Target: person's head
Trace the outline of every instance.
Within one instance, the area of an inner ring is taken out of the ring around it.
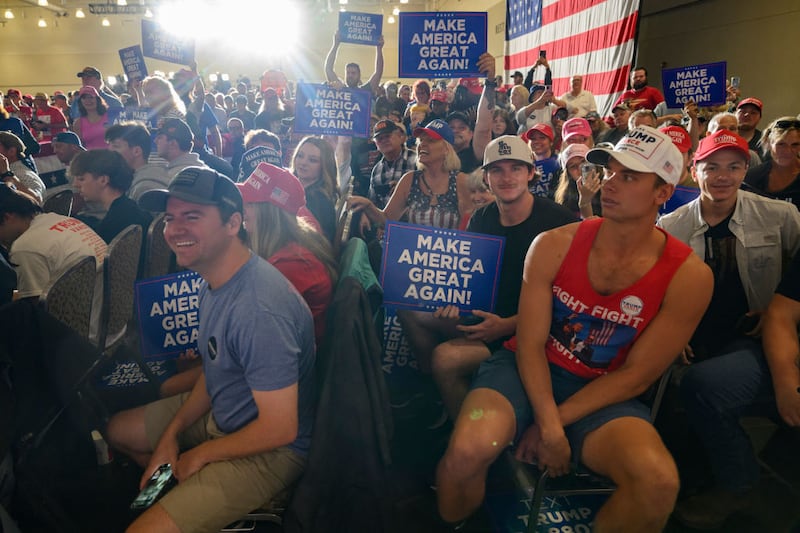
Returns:
[[[639,109],[630,113],[627,122],[629,130],[639,126],[648,126],[652,128],[657,128],[657,118],[652,110],[644,109]],[[615,124],[616,122],[616,114],[615,116]]]
[[[34,96],[33,102],[36,109],[43,110],[50,106],[50,102],[49,98],[47,94],[42,92],[37,92]]]
[[[564,107],[559,107],[551,114],[551,123],[553,128],[554,134],[559,137],[561,136],[563,126],[567,119],[569,115],[568,110]]]
[[[453,134],[454,138],[453,146],[457,152],[469,147],[473,137],[473,130],[468,117],[464,113],[458,112],[453,112],[448,115],[446,120]]]
[[[746,133],[754,131],[761,118],[763,110],[763,103],[757,98],[750,97],[742,100],[737,104],[736,115],[739,122],[739,133]]]
[[[730,206],[731,212],[735,204],[738,190],[745,176],[750,158],[748,143],[736,133],[725,130],[719,130],[701,140],[694,158],[692,175],[701,190],[701,202],[723,203]]]
[[[627,105],[621,103],[617,105],[612,109],[613,122],[616,128],[621,130],[628,129],[628,120],[630,116],[631,112]]]
[[[432,92],[429,103],[430,107],[432,113],[439,117],[443,117],[447,114],[448,106],[447,94],[445,90],[437,89]]]
[[[29,228],[31,222],[35,216],[42,212],[41,206],[30,196],[10,188],[4,184],[0,184],[0,242],[4,247],[9,248],[13,242]]]
[[[502,135],[510,134],[514,134],[514,127],[512,119],[508,111],[498,107],[493,111],[492,128],[492,136],[496,138]]]
[[[535,125],[522,134],[521,139],[528,144],[529,148],[536,160],[548,158],[552,155],[552,147],[555,136],[551,126],[541,123]]]
[[[386,96],[390,101],[394,101],[398,96],[398,86],[397,82],[393,81],[386,81],[383,86]]]
[[[410,123],[412,127],[420,123],[421,122],[425,121],[430,110],[430,108],[427,104],[415,103],[409,109]]]
[[[528,102],[533,102],[540,98],[544,94],[546,90],[546,86],[539,84],[535,84],[531,86],[529,95]]]
[[[762,148],[765,154],[769,153],[771,157],[773,164],[777,166],[792,169],[797,169],[800,165],[800,121],[796,117],[790,116],[784,116],[775,120],[767,127],[763,133],[761,143]]]
[[[238,93],[243,95],[247,93],[249,88],[247,82],[243,81],[239,81],[236,85],[236,90]]]
[[[688,177],[689,165],[692,155],[692,140],[687,130],[681,126],[672,125],[660,128],[660,131],[668,135],[683,157],[682,176],[681,182],[683,182],[684,177]]]
[[[170,110],[176,109],[182,113],[186,111],[184,102],[181,99],[170,82],[163,78],[158,76],[148,76],[142,82],[142,90],[144,97],[146,106],[154,110],[160,115],[165,113]]]
[[[404,84],[399,87],[398,92],[398,97],[405,102],[409,102],[411,99],[411,86]]]
[[[79,92],[79,102],[78,106],[81,116],[86,116],[92,112],[102,115],[106,113],[108,107],[104,99],[99,94],[97,90],[92,86],[88,86],[88,85],[81,88]]]
[[[643,67],[637,66],[631,71],[630,81],[631,87],[635,90],[639,90],[643,88],[647,85],[647,70]]]
[[[328,197],[332,199],[336,197],[338,178],[338,172],[333,148],[327,141],[319,137],[307,136],[300,141],[295,150],[292,160],[292,173],[298,178],[305,188],[321,181],[323,190]]]
[[[69,165],[73,158],[80,153],[86,151],[79,137],[73,132],[62,132],[53,137],[51,144],[53,151],[59,161],[65,165]]]
[[[387,119],[376,122],[373,131],[373,139],[377,148],[385,158],[391,161],[395,160],[401,152],[407,138],[405,130],[402,124],[394,122]]]
[[[738,120],[736,114],[729,112],[722,112],[714,115],[709,121],[707,127],[707,131],[709,134],[714,133],[719,130],[726,130],[734,132],[738,132]]]
[[[619,221],[644,219],[653,222],[659,206],[669,199],[681,177],[682,156],[668,135],[648,126],[641,126],[627,132],[613,148],[602,146],[594,148],[587,153],[586,158],[590,163],[603,166],[605,170],[601,200],[604,217]]]
[[[94,67],[88,66],[81,71],[77,73],[77,77],[81,78],[82,86],[89,86],[93,87],[99,91],[103,87],[102,75],[100,71]]]
[[[228,178],[211,169],[196,167],[187,167],[179,172],[166,189],[147,190],[138,201],[142,207],[153,212],[165,212],[165,224],[164,235],[180,266],[196,271],[208,279],[205,274],[213,272],[235,247],[244,247],[248,240],[243,224],[243,204],[241,195],[235,184]]]
[[[133,170],[119,153],[109,150],[90,150],[79,154],[71,161],[68,174],[73,177],[73,184],[85,201],[105,203],[111,197],[115,198],[125,193],[129,189],[133,179]]]
[[[172,161],[181,155],[187,153],[191,150],[193,143],[193,135],[191,129],[185,121],[177,118],[171,118],[164,121],[155,138],[155,143],[158,155],[168,161]]]
[[[243,122],[238,118],[233,117],[229,119],[227,123],[227,127],[232,139],[243,140],[245,134]]]
[[[25,156],[25,146],[21,139],[11,132],[4,131],[0,131],[0,154],[4,155],[10,162],[14,162],[24,158]]]
[[[106,131],[105,138],[110,150],[117,152],[123,157],[130,167],[135,170],[146,164],[150,155],[152,146],[152,142],[150,134],[148,130],[143,124],[136,122],[123,122],[109,127]]]
[[[14,104],[19,105],[21,98],[21,91],[15,88],[11,88],[6,91],[6,97],[10,99]]]
[[[571,180],[576,181],[581,177],[581,164],[585,162],[585,158],[590,148],[584,144],[570,144],[560,152],[558,157],[560,166]]]
[[[417,167],[422,170],[438,167],[448,172],[461,169],[461,162],[453,147],[454,135],[447,122],[440,119],[434,119],[423,127],[418,127],[413,131],[413,135],[416,139],[417,153]]]
[[[282,153],[282,148],[280,138],[274,133],[268,130],[260,129],[254,129],[249,131],[248,131],[244,138],[245,149],[249,150],[258,146],[264,146],[272,148],[278,153]]]
[[[523,82],[523,74],[519,71],[515,71],[512,75],[512,80],[513,84],[517,86],[522,84]]]
[[[349,87],[354,88],[358,87],[361,83],[361,73],[359,64],[350,62],[345,67],[345,84]]]
[[[54,105],[63,111],[68,109],[69,107],[67,96],[62,93],[58,93],[53,96]]]
[[[571,91],[574,95],[578,95],[583,89],[583,77],[580,75],[573,75],[570,79],[570,83]]]
[[[511,135],[506,135],[497,138],[488,143],[485,150],[482,168],[487,186],[494,195],[499,207],[515,203],[529,196],[529,185],[534,177],[534,161],[530,150],[524,141],[519,137]]]
[[[244,111],[247,109],[248,99],[246,95],[244,94],[239,94],[238,96],[237,94],[235,101],[237,109],[240,112]]]
[[[600,132],[607,126],[604,120],[603,121],[598,112],[593,111],[586,114],[585,119],[589,124],[591,128],[593,136]]]
[[[477,169],[467,175],[467,186],[474,211],[494,201],[495,199],[494,195],[488,187],[484,178],[484,171],[481,169]]]
[[[431,92],[430,84],[426,80],[420,79],[415,81],[412,88],[413,96],[417,103],[424,104],[428,104]]]
[[[594,146],[591,127],[586,119],[577,117],[568,120],[563,123],[561,132],[562,138],[562,149],[572,144],[583,144],[590,148]]]

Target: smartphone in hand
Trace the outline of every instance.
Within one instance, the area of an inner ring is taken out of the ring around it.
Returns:
[[[130,505],[130,508],[134,510],[143,510],[148,508],[167,492],[177,481],[172,474],[171,464],[163,464],[157,469],[150,478],[145,486]]]

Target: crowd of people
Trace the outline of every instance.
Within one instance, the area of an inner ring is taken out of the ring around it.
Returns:
[[[716,108],[669,109],[641,66],[631,68],[630,86],[603,118],[580,73],[572,74],[568,93],[553,94],[549,61],[541,56],[526,75],[515,71],[508,83],[495,73],[495,58],[485,53],[477,64],[485,79],[419,80],[409,85],[383,79],[383,42],[377,44],[374,73],[364,82],[359,64],[347,63],[343,80],[333,69],[341,45],[337,33],[323,67],[327,83],[372,92],[371,138],[294,134],[294,84],[274,70],[256,88],[245,78],[225,92],[206,88],[195,66],[178,71],[171,81],[156,75],[129,84],[127,93],[116,95],[91,65],[77,73],[82,88],[52,95],[5,90],[0,129],[0,226],[2,297],[35,298],[65,267],[90,254],[101,264],[107,244],[130,223],[148,228],[154,214],[166,212],[165,236],[181,267],[197,270],[206,282],[200,294],[199,365],[165,390],[182,394],[114,416],[107,430],[109,443],[145,468],[142,484],[159,465],[170,462],[180,484],[132,525],[130,531],[154,531],[171,525],[194,531],[215,530],[271,499],[300,477],[312,437],[314,352],[325,330],[325,316],[336,282],[335,238],[340,207],[357,214],[350,234],[378,241],[389,219],[505,237],[496,309],[471,309],[469,322],[457,306],[398,314],[421,371],[421,387],[437,396],[453,424],[453,434],[436,472],[439,515],[455,527],[482,504],[488,468],[510,442],[521,460],[534,460],[557,476],[577,460],[613,480],[618,488],[596,517],[596,527],[661,530],[671,513],[691,527],[713,530],[744,504],[758,482],[759,468],[738,418],[754,412],[800,426],[800,374],[796,328],[800,320],[800,118],[778,117],[758,129],[769,104],[729,86],[727,104]],[[703,444],[712,467],[713,487],[678,501],[678,469],[638,397],[676,360],[684,365],[678,390],[689,424]],[[71,217],[41,212],[48,196],[73,187],[79,198]],[[38,175],[37,155],[46,142],[65,170]],[[695,199],[658,218],[677,186],[693,192]]]

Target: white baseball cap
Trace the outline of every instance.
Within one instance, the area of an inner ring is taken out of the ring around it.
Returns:
[[[527,143],[517,136],[511,135],[503,135],[493,140],[487,144],[484,154],[483,169],[495,162],[506,160],[512,160],[522,162],[532,166],[534,165],[533,155]]]
[[[629,131],[625,135],[613,148],[599,147],[591,150],[586,154],[586,158],[589,162],[607,167],[609,157],[613,157],[622,165],[634,171],[643,172],[653,172],[670,184],[677,185],[681,178],[683,163],[682,155],[668,134],[648,126],[639,126]]]

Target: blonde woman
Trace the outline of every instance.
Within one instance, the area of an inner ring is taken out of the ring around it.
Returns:
[[[748,170],[744,182],[750,189],[759,194],[792,202],[800,209],[800,120],[791,116],[785,116],[774,121],[764,130],[760,143],[764,155],[770,159],[756,167]]]

